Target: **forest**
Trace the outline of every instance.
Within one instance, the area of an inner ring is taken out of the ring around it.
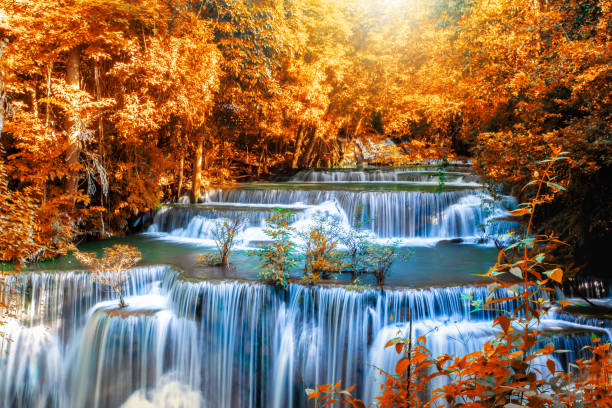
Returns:
[[[612,284],[608,254],[612,241],[612,0],[0,0],[0,344],[0,354],[0,405],[8,407],[202,407],[212,405],[224,407],[612,407],[612,362],[609,343],[612,333]],[[118,385],[112,373],[124,373],[131,381]],[[459,325],[470,334],[445,333]],[[461,346],[449,346],[455,338],[465,338]],[[56,340],[44,342],[39,329]]]

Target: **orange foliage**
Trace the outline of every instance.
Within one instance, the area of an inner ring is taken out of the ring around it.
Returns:
[[[38,245],[51,242],[47,253],[63,252],[76,235],[125,231],[137,216],[154,208],[161,200],[177,197],[190,190],[196,200],[207,185],[264,176],[284,169],[333,166],[363,161],[391,165],[474,154],[476,168],[489,182],[517,189],[530,179],[532,163],[544,157],[548,143],[558,144],[573,157],[560,170],[563,176],[605,178],[611,155],[610,1],[591,0],[580,4],[566,0],[525,2],[520,0],[427,2],[389,1],[382,4],[361,0],[240,1],[138,0],[128,2],[116,0],[10,0],[0,4],[0,36],[5,40],[0,65],[2,76],[3,157],[11,190],[20,194],[27,189],[37,204]],[[596,227],[603,235],[610,227],[603,220]]]
[[[2,160],[6,162],[7,184],[15,195],[30,197],[36,234],[17,234],[12,236],[31,237],[37,247],[45,249],[33,251],[24,245],[22,249],[27,259],[64,253],[76,236],[92,232],[124,228],[127,219],[158,204],[163,195],[168,173],[173,174],[179,158],[168,154],[183,144],[188,144],[206,120],[218,82],[221,55],[211,43],[212,32],[209,24],[187,11],[177,12],[181,2],[144,0],[133,2],[106,0],[61,2],[47,0],[4,2],[0,9],[2,37],[9,39],[1,63],[7,105],[1,106],[5,123],[2,144],[4,148]],[[10,222],[13,228],[28,228],[22,216]],[[20,256],[4,251],[1,258],[5,260],[22,260]],[[170,143],[164,141],[169,133],[182,136]]]

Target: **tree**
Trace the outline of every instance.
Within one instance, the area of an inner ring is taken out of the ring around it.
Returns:
[[[337,247],[340,241],[341,227],[337,220],[324,216],[319,216],[314,219],[314,223],[305,231],[299,234],[299,236],[303,242],[302,247],[305,255],[304,274],[304,281],[311,283],[318,283],[321,279],[328,280],[331,278],[333,273],[341,272],[347,264],[344,260],[344,256]]]
[[[81,252],[77,250],[74,251],[75,256],[79,262],[88,267],[92,275],[95,282],[109,287],[119,298],[119,307],[123,308],[127,306],[123,296],[123,285],[126,278],[127,270],[133,267],[142,259],[140,251],[136,247],[120,244],[116,244],[112,246],[104,248],[102,257],[98,257],[96,253]]]
[[[259,274],[259,278],[269,282],[280,288],[285,288],[288,283],[289,272],[291,268],[298,264],[294,251],[294,244],[291,239],[293,228],[289,225],[294,214],[291,210],[277,209],[272,216],[266,219],[266,223],[265,234],[269,236],[272,242],[253,252],[259,257],[260,263],[260,268],[263,269]]]
[[[217,221],[212,233],[216,248],[218,253],[217,256],[211,256],[209,253],[198,257],[198,263],[206,265],[214,265],[227,266],[229,263],[229,256],[235,244],[236,235],[240,232],[245,223],[245,219],[235,218],[237,219],[229,220]]]
[[[6,126],[2,134],[3,156],[10,190],[22,195],[25,190],[38,204],[34,221],[38,229],[34,239],[50,255],[66,253],[73,239],[85,233],[124,230],[128,225],[127,220],[139,213],[154,208],[171,182],[181,159],[173,151],[185,152],[191,143],[198,141],[211,107],[222,57],[212,42],[210,24],[186,9],[186,2],[140,0],[126,3],[113,0],[67,1],[46,0],[39,2],[23,1],[3,3],[0,7],[2,38],[8,39],[0,63],[2,74],[2,118]]]
[[[374,275],[378,286],[382,287],[386,279],[390,272],[391,267],[394,261],[400,256],[399,252],[398,243],[395,242],[390,245],[381,245],[373,243],[367,243],[364,249],[363,260],[365,271]],[[407,258],[412,254],[406,250],[402,255],[403,258]]]

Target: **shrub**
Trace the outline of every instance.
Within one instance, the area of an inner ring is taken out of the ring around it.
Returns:
[[[383,286],[387,276],[389,275],[390,269],[394,261],[399,258],[408,259],[412,253],[406,250],[400,253],[397,241],[393,241],[390,245],[385,246],[368,242],[365,246],[362,261],[365,267],[365,271],[374,275],[378,286]]]
[[[352,271],[353,276],[357,276],[364,271],[365,267],[366,267],[365,262],[367,255],[367,250],[369,243],[369,233],[361,229],[358,224],[355,228],[349,229],[343,232],[340,238],[341,243],[348,249],[345,255],[348,270]]]
[[[226,219],[221,221],[217,221],[213,230],[212,234],[215,244],[217,250],[217,254],[206,253],[198,256],[197,259],[198,264],[205,266],[227,266],[229,263],[229,256],[235,244],[235,238],[245,223],[245,219],[238,219],[232,220]]]
[[[347,264],[344,260],[344,256],[338,249],[339,239],[341,232],[341,228],[337,220],[327,217],[322,216],[315,218],[315,222],[307,231],[299,234],[302,239],[305,256],[304,275],[304,280],[309,283],[315,283],[322,279],[326,280],[330,279],[332,273],[340,272]]]
[[[290,269],[298,264],[294,252],[295,248],[291,238],[294,229],[290,225],[290,221],[295,213],[289,210],[283,209],[275,209],[273,215],[266,219],[266,227],[264,233],[271,238],[272,242],[253,252],[259,257],[261,270],[259,274],[259,279],[272,283],[278,287],[282,288],[286,287]]]

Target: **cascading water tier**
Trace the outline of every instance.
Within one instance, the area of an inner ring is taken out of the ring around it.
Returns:
[[[276,207],[295,210],[294,225],[298,231],[306,228],[316,216],[327,215],[340,220],[346,230],[357,226],[370,231],[378,239],[397,239],[408,245],[431,244],[441,240],[456,239],[473,242],[484,242],[516,228],[517,224],[508,220],[507,210],[515,205],[510,197],[497,202],[481,188],[475,176],[464,170],[447,172],[443,178],[432,168],[417,167],[400,169],[336,170],[300,172],[287,182],[242,184],[234,188],[209,191],[203,202],[190,205],[170,205],[157,212],[148,232],[168,237],[198,239],[211,245],[215,224],[224,218],[246,220],[245,230],[237,238],[247,246],[252,242],[266,239],[263,229],[265,221]]]
[[[309,287],[291,284],[285,293],[263,284],[243,282],[186,282],[178,279],[178,274],[166,266],[131,270],[126,291],[128,308],[118,310],[115,296],[99,287],[84,273],[33,273],[16,278],[14,288],[29,288],[28,292],[17,294],[24,313],[23,318],[9,323],[7,351],[0,359],[0,405],[10,407],[140,407],[145,406],[188,407],[306,407],[305,388],[341,380],[346,384],[356,384],[356,393],[370,402],[374,399],[380,379],[371,365],[391,370],[398,357],[384,348],[384,342],[405,330],[411,314],[415,333],[426,335],[433,352],[463,354],[476,350],[495,333],[491,325],[494,312],[472,310],[471,300],[484,300],[487,288],[451,287],[445,288],[350,291],[340,287]],[[557,364],[567,364],[590,339],[588,331],[606,336],[607,329],[558,319],[554,319],[542,323],[562,330],[554,340],[574,353]],[[513,311],[513,302],[499,303],[502,310]]]

